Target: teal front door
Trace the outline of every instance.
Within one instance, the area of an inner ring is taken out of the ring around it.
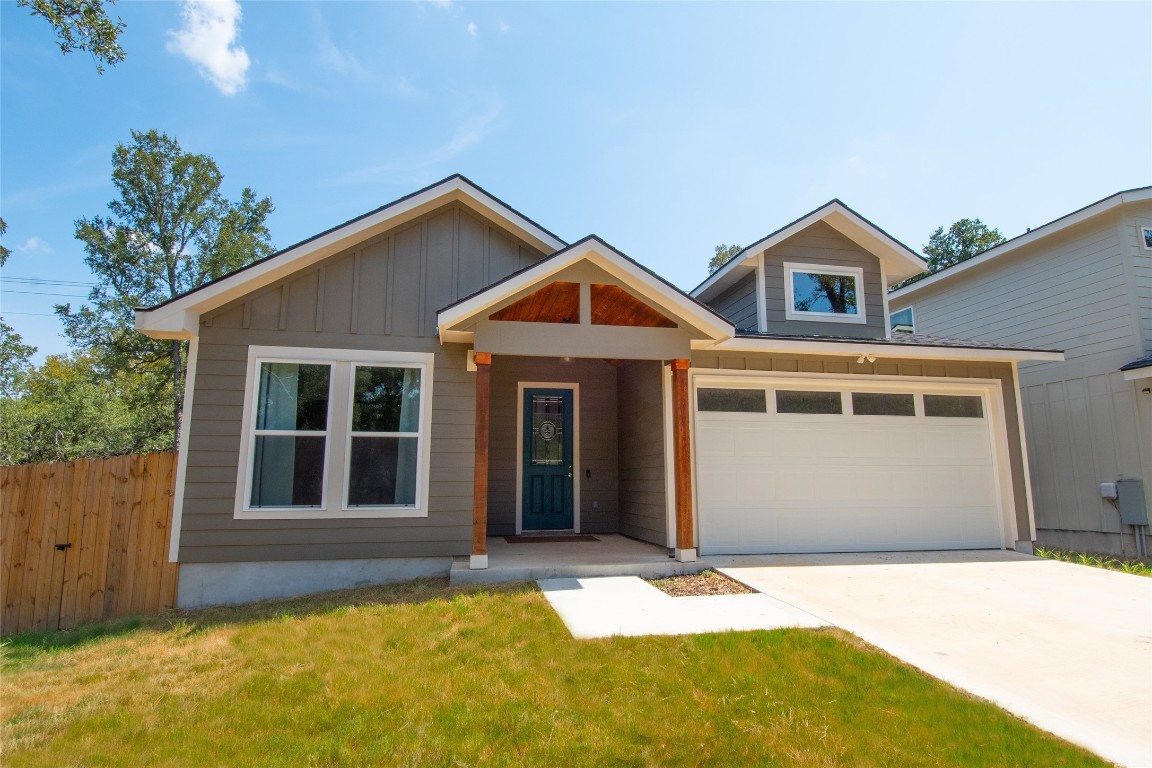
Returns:
[[[523,390],[523,453],[522,524],[523,530],[569,530],[574,528],[573,501],[573,393],[571,389],[532,388]]]

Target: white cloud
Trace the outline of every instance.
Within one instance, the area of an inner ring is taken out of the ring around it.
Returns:
[[[238,0],[184,0],[182,12],[184,25],[179,31],[169,31],[171,38],[167,47],[170,52],[181,54],[198,65],[201,74],[226,95],[234,95],[246,85],[246,74],[250,64],[249,56],[243,46],[238,44],[239,28],[242,13]]]
[[[499,31],[502,33],[506,33],[510,31],[510,26],[505,22],[499,22]]]
[[[474,37],[477,36],[478,29],[477,25],[473,22],[469,22],[467,26],[467,31],[469,35]]]
[[[33,236],[27,239],[22,245],[17,246],[17,251],[24,253],[46,255],[52,254],[55,251],[39,237]]]

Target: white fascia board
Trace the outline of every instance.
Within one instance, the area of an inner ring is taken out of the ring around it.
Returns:
[[[472,339],[472,332],[458,330],[455,326],[518,293],[540,283],[581,260],[588,260],[663,309],[685,320],[714,340],[730,338],[736,333],[734,326],[703,310],[696,303],[663,285],[644,270],[593,240],[584,247],[574,247],[568,252],[544,261],[465,301],[438,313],[437,322],[441,342],[466,342]]]
[[[891,293],[890,300],[907,298],[923,289],[967,272],[1002,256],[1078,225],[1088,220],[1109,212],[1123,205],[1152,199],[1152,188],[1143,188],[1117,194],[1036,228],[960,263]]]
[[[797,354],[836,355],[850,356],[871,355],[877,358],[910,358],[999,361],[1064,361],[1064,352],[937,346],[919,346],[899,344],[876,344],[848,342],[832,342],[785,339],[758,339],[742,337],[729,340],[707,347],[693,345],[694,349],[717,351],[758,352],[785,352]]]
[[[182,298],[155,309],[136,310],[135,318],[136,329],[154,338],[190,338],[198,333],[199,316],[266,285],[307,267],[367,239],[426,213],[448,202],[458,201],[488,217],[501,220],[533,246],[548,254],[562,248],[565,244],[525,218],[513,212],[459,177],[454,177],[418,194],[390,205],[374,214],[351,222],[323,235],[208,285]]]
[[[1152,366],[1146,366],[1141,368],[1131,369],[1123,372],[1125,381],[1134,381],[1144,379],[1152,378]]]
[[[856,214],[838,201],[833,201],[746,249],[711,276],[691,293],[692,297],[703,298],[723,283],[727,283],[726,276],[734,272],[739,264],[748,266],[750,261],[789,238],[820,221],[825,221],[835,229],[880,259],[888,276],[896,282],[926,269],[926,262],[890,236]]]

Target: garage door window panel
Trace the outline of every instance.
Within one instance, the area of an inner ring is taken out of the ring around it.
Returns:
[[[854,415],[863,416],[915,416],[915,399],[912,393],[873,393],[853,392],[851,396]]]
[[[762,389],[706,388],[702,388],[697,391],[697,402],[698,410],[704,412],[755,413],[767,413],[766,392]]]
[[[807,415],[830,414],[843,414],[842,394],[838,391],[814,391],[776,390],[776,397],[777,413],[784,414],[803,414]]]
[[[983,418],[982,398],[978,396],[946,395],[924,394],[924,416],[933,417],[958,418]]]

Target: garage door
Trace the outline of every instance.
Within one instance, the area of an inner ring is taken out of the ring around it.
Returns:
[[[738,383],[719,377],[696,377],[695,437],[700,554],[883,551],[922,549],[1002,548],[1003,529],[987,398],[982,389],[962,386],[926,391],[907,385],[863,388],[842,382],[796,380],[770,384]]]

